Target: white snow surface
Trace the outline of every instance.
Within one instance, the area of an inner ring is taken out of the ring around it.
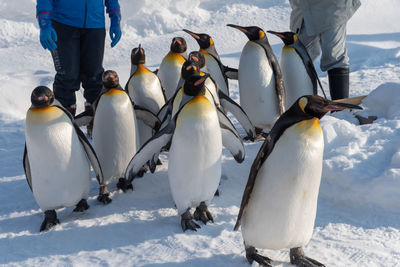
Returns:
[[[39,31],[35,17],[35,0],[17,0],[0,2],[0,265],[15,266],[250,266],[246,260],[240,231],[234,232],[233,228],[251,165],[262,142],[245,142],[246,158],[242,164],[237,164],[227,150],[223,151],[222,164],[221,195],[213,199],[210,209],[216,220],[195,232],[182,232],[169,188],[167,175],[168,154],[161,154],[162,164],[155,172],[134,181],[134,191],[123,193],[117,190],[114,182],[109,185],[113,202],[105,207],[96,200],[98,189],[93,177],[88,201],[90,209],[82,213],[72,213],[73,207],[57,210],[61,224],[46,232],[38,233],[43,216],[26,182],[22,166],[24,143],[24,119],[29,106],[31,92],[38,84],[51,87],[55,72],[49,52],[42,49],[39,42]],[[364,110],[338,112],[321,119],[325,142],[324,159],[316,222],[312,239],[304,249],[306,254],[329,266],[400,266],[400,26],[398,22],[399,0],[370,1],[362,0],[362,5],[348,24],[347,46],[351,64],[351,96],[369,95],[363,101]],[[233,67],[238,67],[240,53],[247,40],[244,34],[225,25],[229,23],[247,26],[256,24],[266,30],[288,31],[290,8],[287,0],[234,0],[230,1],[216,0],[164,0],[160,1],[140,0],[121,0],[123,36],[119,44],[111,50],[108,36],[103,67],[118,71],[123,86],[128,79],[130,67],[130,50],[141,43],[146,52],[148,68],[156,69],[169,49],[170,42],[174,36],[182,36],[188,41],[189,51],[199,49],[194,39],[180,29],[186,28],[195,32],[205,32],[211,35],[224,63]],[[287,250],[259,250],[274,260],[272,266],[290,266]],[[365,117],[374,115],[379,118],[372,124],[360,126],[354,116],[356,113]],[[281,41],[274,36],[268,35],[276,56],[280,57]],[[230,81],[231,96],[239,102],[237,81]],[[318,60],[316,66],[324,86],[328,92],[327,73],[320,72]],[[83,110],[83,96],[78,92],[78,111]],[[239,132],[244,136],[244,131],[235,120]]]

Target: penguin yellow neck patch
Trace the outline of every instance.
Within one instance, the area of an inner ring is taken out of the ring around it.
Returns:
[[[322,129],[319,123],[319,119],[317,118],[313,118],[313,119],[301,121],[295,125],[295,130],[301,133],[311,134],[314,133],[321,133],[322,131]]]
[[[138,66],[137,64],[137,69],[134,75],[134,76],[141,75],[147,73],[151,73],[151,71],[146,68],[143,64],[139,64]]]
[[[205,55],[209,55],[209,54],[206,50],[202,49],[198,50]]]
[[[104,94],[105,96],[109,96],[121,94],[125,94],[124,93],[122,90],[116,89],[111,89],[105,93]]]
[[[28,122],[37,123],[46,123],[53,120],[57,119],[63,115],[64,111],[59,108],[53,106],[49,106],[49,107],[36,108],[32,108],[28,110],[26,119]]]
[[[167,57],[165,57],[168,62],[177,62],[181,64],[183,64],[185,62],[185,58],[179,53],[176,53],[170,52],[165,56]]]

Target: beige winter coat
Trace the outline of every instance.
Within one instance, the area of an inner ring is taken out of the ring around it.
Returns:
[[[304,18],[304,25],[307,35],[312,36],[323,32],[331,27],[335,27],[346,23],[352,16],[361,4],[360,0],[289,0],[292,10],[290,21],[290,27],[291,31],[296,32],[301,26]]]

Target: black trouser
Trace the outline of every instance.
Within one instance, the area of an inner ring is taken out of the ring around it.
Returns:
[[[81,82],[84,89],[84,97],[89,104],[94,102],[101,90],[102,86],[101,76],[104,70],[102,65],[103,61],[105,37],[106,32],[104,28],[93,28],[87,29],[74,27],[52,21],[52,25],[57,33],[57,49],[52,51],[52,55],[55,67],[56,73],[53,86],[55,97],[65,108],[76,103],[75,91],[79,91]]]

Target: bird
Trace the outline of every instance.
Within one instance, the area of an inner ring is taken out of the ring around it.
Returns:
[[[324,144],[323,134],[319,121],[327,112],[348,109],[362,109],[356,105],[330,101],[320,96],[306,95],[298,98],[295,102],[276,122],[263,143],[251,167],[247,183],[244,192],[234,230],[238,230],[240,225],[246,252],[246,257],[251,264],[254,260],[264,266],[270,266],[271,259],[257,253],[257,248],[278,250],[278,249],[290,248],[290,262],[298,266],[325,266],[315,260],[305,256],[302,247],[308,243],[312,234],[316,213],[318,194],[321,179]]]
[[[181,69],[183,64],[187,58],[187,45],[185,39],[181,37],[174,37],[171,43],[169,52],[163,59],[158,70],[157,74],[165,91],[166,100],[168,101],[174,94],[177,88],[180,79]]]
[[[299,39],[296,33],[290,32],[281,32],[269,31],[267,32],[277,36],[286,44],[283,46],[280,59],[280,64],[281,68],[286,91],[286,107],[289,108],[301,95],[318,95],[318,83],[326,99],[326,95],[319,79],[312,60],[308,53],[306,48]]]
[[[90,187],[91,171],[92,166],[101,187],[105,183],[100,163],[94,150],[87,138],[79,128],[71,114],[56,101],[53,93],[47,86],[38,86],[31,93],[31,106],[27,112],[25,124],[25,134],[26,140],[23,158],[23,163],[26,179],[35,199],[45,216],[39,231],[48,230],[60,223],[57,217],[56,209],[76,205],[74,211],[81,212],[89,208],[87,201]]]
[[[222,64],[220,57],[216,50],[213,39],[212,40],[211,36],[205,33],[195,33],[190,31],[186,29],[182,29],[196,40],[200,47],[200,51],[205,57],[206,67],[208,72],[215,81],[219,89],[227,95],[229,96],[229,89],[228,78],[233,79],[237,79],[237,70],[233,68],[230,68]]]
[[[231,24],[226,25],[242,32],[247,36],[249,40],[244,47],[241,54],[238,71],[238,76],[240,99],[240,104],[245,111],[256,128],[256,133],[261,137],[263,129],[270,130],[278,117],[284,113],[285,109],[285,88],[281,70],[278,62],[274,54],[264,30],[257,26],[249,26],[247,27]]]
[[[140,169],[141,165],[150,160],[166,145],[170,142],[168,174],[172,196],[181,217],[181,226],[183,231],[190,230],[196,231],[200,226],[192,220],[200,220],[205,224],[209,221],[213,221],[213,217],[209,211],[208,206],[216,191],[220,180],[221,172],[221,165],[222,143],[229,149],[237,162],[243,162],[245,155],[244,146],[237,132],[224,113],[216,108],[206,95],[210,94],[203,85],[208,76],[195,74],[187,78],[184,85],[182,98],[177,112],[164,128],[160,129],[134,156],[126,169],[125,180],[127,184],[131,183]],[[190,211],[191,207],[196,207],[193,217]]]

